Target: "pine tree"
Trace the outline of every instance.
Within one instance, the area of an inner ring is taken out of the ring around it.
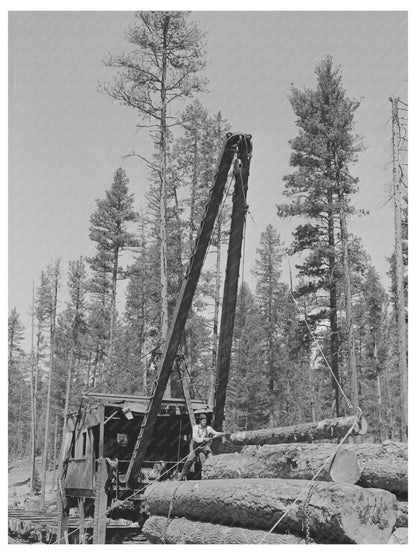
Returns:
[[[279,281],[281,273],[281,262],[283,254],[283,247],[280,241],[280,237],[272,225],[268,225],[260,238],[260,245],[257,251],[259,257],[255,262],[254,274],[257,278],[256,295],[263,321],[262,326],[265,334],[264,355],[268,374],[269,386],[270,418],[270,423],[272,427],[277,425],[278,421],[278,371],[279,362],[278,357],[279,309],[279,298],[282,292],[282,285]]]
[[[48,461],[49,445],[49,428],[51,411],[52,393],[52,388],[55,366],[55,338],[57,313],[58,293],[61,275],[60,268],[60,261],[59,259],[47,267],[47,275],[46,288],[44,292],[46,299],[45,309],[49,328],[49,357],[48,380],[48,384],[46,401],[45,422],[42,468],[42,487],[41,500],[44,507],[45,505],[46,483],[46,474]]]
[[[115,172],[111,188],[106,193],[104,199],[96,201],[98,209],[90,216],[90,239],[97,244],[97,253],[93,258],[87,259],[95,274],[97,292],[102,295],[102,308],[104,313],[107,309],[105,295],[110,294],[107,356],[110,364],[113,351],[113,344],[116,314],[117,281],[124,277],[123,270],[120,264],[120,256],[124,250],[134,247],[137,243],[135,235],[128,231],[128,224],[137,221],[137,214],[133,209],[133,195],[128,192],[128,181],[124,169],[120,168]]]
[[[86,298],[87,290],[87,277],[85,264],[82,255],[78,260],[69,262],[68,281],[67,283],[68,287],[70,300],[67,304],[66,311],[66,319],[69,324],[68,329],[69,357],[69,362],[67,366],[66,387],[64,411],[64,415],[68,413],[71,399],[71,388],[77,360],[80,361],[82,354],[82,335],[85,335],[87,327],[87,302]]]
[[[299,293],[313,292],[328,295],[328,306],[324,317],[330,320],[330,363],[336,379],[340,381],[339,362],[340,339],[339,334],[339,296],[344,284],[343,277],[347,280],[350,272],[348,254],[348,235],[345,220],[352,211],[350,199],[356,188],[357,181],[349,174],[349,165],[355,162],[357,153],[362,149],[357,138],[353,133],[354,115],[360,103],[348,98],[342,84],[342,77],[339,69],[334,67],[331,57],[327,57],[316,68],[317,90],[292,88],[290,98],[291,105],[297,117],[296,123],[299,129],[299,135],[291,141],[292,153],[290,163],[297,171],[285,177],[285,195],[292,199],[291,203],[278,205],[278,215],[282,217],[298,216],[306,219],[306,223],[299,225],[294,234],[295,240],[292,247],[292,253],[305,253],[304,262],[298,266],[299,276],[305,280],[305,287]],[[334,410],[339,416],[340,410],[338,387],[333,379],[334,399]],[[343,245],[343,268],[337,245],[339,237]],[[345,287],[348,299],[348,284],[346,280]],[[352,390],[356,387],[352,376]]]
[[[160,226],[159,231],[160,251],[161,313],[161,333],[162,343],[166,339],[168,328],[168,286],[167,263],[167,184],[168,162],[167,144],[169,127],[176,124],[175,117],[169,115],[176,100],[191,96],[194,92],[203,90],[203,83],[196,74],[204,67],[202,47],[202,35],[197,26],[188,19],[189,14],[185,12],[167,12],[140,12],[136,15],[137,21],[129,30],[127,38],[134,48],[132,52],[118,56],[110,56],[106,64],[121,69],[112,85],[103,86],[104,91],[123,104],[136,109],[141,119],[148,122],[152,132],[152,137],[159,154],[157,164],[146,160],[149,167],[157,172],[160,184],[159,205]]]
[[[32,333],[31,356],[31,386],[32,408],[32,436],[31,461],[32,465],[31,480],[31,490],[34,490],[37,479],[41,485],[39,473],[36,468],[36,457],[40,450],[41,427],[42,423],[40,417],[43,406],[44,395],[43,394],[43,367],[46,356],[47,313],[48,297],[48,288],[49,286],[46,272],[42,271],[40,275],[40,281],[35,294],[33,291],[32,316]]]
[[[25,356],[22,344],[24,337],[24,327],[22,323],[20,315],[15,307],[13,307],[8,318],[8,395],[9,401],[8,405],[9,447],[9,453],[16,455],[22,455],[23,453],[23,405],[27,392],[28,388],[25,382]]]
[[[262,364],[262,341],[263,337],[262,316],[254,296],[247,284],[243,282],[240,288],[238,296],[234,329],[234,343],[226,405],[226,429],[231,431],[257,429],[267,427],[270,417],[270,411],[267,368]]]
[[[138,243],[138,253],[133,264],[128,269],[129,281],[127,286],[125,311],[124,316],[124,329],[123,346],[120,352],[124,352],[124,372],[122,378],[123,383],[146,395],[150,393],[148,381],[147,355],[146,338],[149,334],[149,329],[155,325],[151,321],[151,307],[157,304],[158,289],[152,278],[147,241],[143,215],[140,219],[140,237]],[[153,313],[159,315],[159,311],[154,310]]]
[[[386,403],[385,392],[381,382],[385,376],[388,351],[386,342],[388,297],[381,283],[380,278],[373,266],[369,264],[361,288],[360,300],[355,307],[357,325],[359,336],[357,354],[359,366],[361,407],[369,423],[371,429],[376,430],[379,442],[386,438],[388,426],[387,417],[385,409]]]
[[[20,315],[15,307],[13,307],[8,318],[8,360],[9,368],[12,368],[16,364],[23,354],[22,342],[24,339],[24,331],[25,329],[22,323]],[[9,374],[9,382],[11,378]]]

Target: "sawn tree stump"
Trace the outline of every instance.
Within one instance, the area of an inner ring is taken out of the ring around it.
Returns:
[[[321,543],[386,543],[390,537],[396,518],[396,497],[388,491],[372,489],[364,489],[354,485],[342,485],[323,482],[309,482],[301,480],[263,479],[236,479],[234,480],[209,480],[181,482],[164,482],[152,484],[146,492],[146,501],[150,514],[174,517],[182,517],[218,524],[270,530],[288,508],[288,513],[277,527],[276,532],[280,533],[288,531],[297,535],[305,535],[305,526],[309,526],[311,536]]]

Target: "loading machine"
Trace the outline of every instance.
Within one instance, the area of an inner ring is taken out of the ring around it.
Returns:
[[[229,371],[245,218],[248,209],[247,200],[248,177],[252,152],[252,135],[240,133],[228,133],[205,212],[182,284],[166,341],[158,364],[157,375],[150,397],[101,394],[88,394],[96,406],[66,416],[66,435],[64,441],[58,492],[58,525],[57,534],[59,543],[78,542],[106,543],[111,540],[112,531],[116,534],[125,527],[124,513],[128,522],[140,529],[145,513],[142,503],[144,489],[151,481],[161,479],[176,479],[178,468],[177,462],[185,457],[189,451],[189,441],[196,414],[204,413],[211,417],[214,429],[222,430]],[[166,387],[174,366],[178,366],[178,350],[220,207],[223,201],[225,187],[231,168],[235,179],[217,358],[214,407],[209,407],[204,401],[190,399],[185,372],[181,373],[184,399],[165,399]],[[68,525],[70,512],[75,507],[79,512],[79,525],[76,534],[72,534]]]

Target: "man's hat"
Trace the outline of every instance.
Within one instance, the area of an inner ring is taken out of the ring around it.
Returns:
[[[203,420],[207,420],[207,416],[204,414],[200,414],[198,418],[199,422],[201,422]]]

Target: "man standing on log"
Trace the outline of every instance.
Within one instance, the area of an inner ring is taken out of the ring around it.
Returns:
[[[202,453],[206,459],[213,455],[210,446],[210,441],[215,438],[223,436],[225,434],[216,431],[211,427],[207,425],[207,418],[205,414],[201,414],[199,418],[199,424],[196,424],[193,428],[193,433],[190,447],[190,451],[184,466],[178,480],[184,480],[188,473],[192,465],[197,458],[199,458]]]

